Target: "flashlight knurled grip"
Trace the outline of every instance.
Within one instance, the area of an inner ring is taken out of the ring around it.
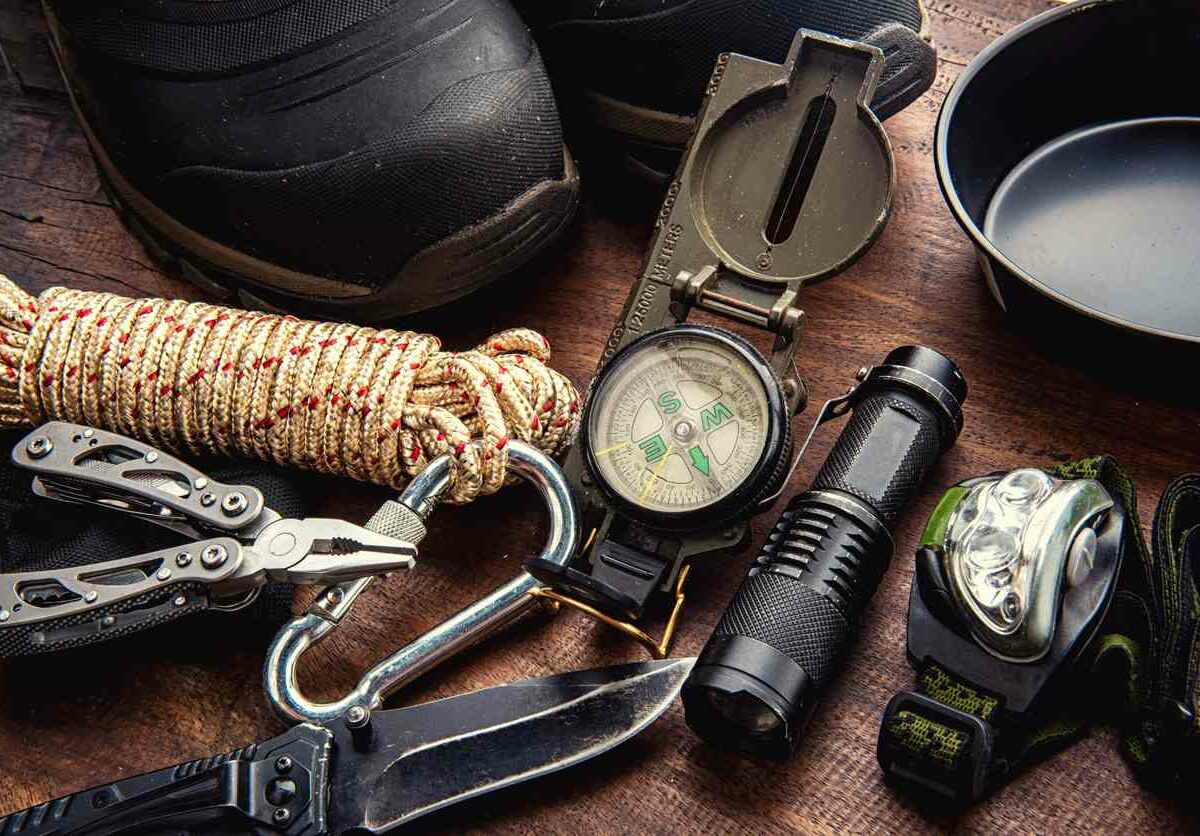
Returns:
[[[857,406],[810,490],[793,498],[777,522],[748,575],[715,630],[714,637],[741,635],[761,641],[783,652],[805,670],[817,688],[823,685],[849,638],[866,602],[873,594],[891,559],[892,545],[889,532],[941,450],[941,431],[937,415],[904,394],[886,393],[867,398]],[[890,461],[864,459],[878,433],[885,433],[892,450]]]
[[[942,449],[943,435],[938,412],[906,392],[885,391],[865,398],[855,407],[839,438],[813,482],[812,490],[840,491],[855,497],[870,507],[891,531],[904,509],[911,500]],[[914,424],[906,434],[902,424],[895,426],[897,414],[906,416]],[[788,507],[798,504],[798,497]]]
[[[954,442],[961,422],[960,402],[965,398],[965,383],[953,363],[929,349],[905,348],[888,355],[897,363],[866,383],[852,400],[853,412],[809,490],[794,497],[785,508],[701,654],[684,692],[689,724],[707,739],[775,757],[785,757],[794,747],[821,689],[832,676],[856,631],[862,611],[877,588],[894,550],[890,533],[942,451]],[[715,690],[729,695],[744,693],[773,710],[783,721],[783,733],[758,740],[718,718],[702,692]]]

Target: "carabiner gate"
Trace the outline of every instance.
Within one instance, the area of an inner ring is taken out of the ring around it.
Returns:
[[[520,575],[373,666],[350,692],[336,702],[316,703],[304,696],[296,679],[300,656],[334,630],[374,578],[369,576],[326,588],[304,614],[284,625],[272,641],[264,668],[265,691],[278,715],[290,722],[309,722],[326,725],[341,717],[356,726],[366,725],[372,710],[379,707],[386,695],[449,657],[507,625],[540,602],[532,593],[542,585],[524,570]],[[511,441],[508,448],[508,470],[537,486],[549,514],[549,533],[540,557],[565,566],[579,546],[579,522],[572,494],[560,468],[546,455],[528,444]],[[387,502],[366,527],[417,543],[424,534],[423,522],[440,502],[449,484],[452,458],[443,455],[435,460],[405,488],[397,502]]]

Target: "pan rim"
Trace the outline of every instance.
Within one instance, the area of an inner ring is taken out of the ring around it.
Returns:
[[[1014,277],[1042,295],[1075,312],[1127,331],[1200,346],[1200,335],[1182,333],[1133,321],[1087,305],[1047,284],[1016,264],[995,245],[974,220],[962,202],[953,183],[948,156],[949,125],[964,93],[978,73],[998,55],[1031,32],[1069,15],[1082,14],[1097,7],[1117,5],[1129,0],[1087,0],[1087,2],[1075,2],[1039,14],[1021,23],[989,44],[977,54],[958,77],[942,104],[935,128],[935,172],[943,197],[956,221],[979,251],[1000,264]]]

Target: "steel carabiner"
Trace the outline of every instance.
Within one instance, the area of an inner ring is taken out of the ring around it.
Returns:
[[[353,726],[365,726],[372,710],[380,706],[387,693],[403,685],[449,657],[498,630],[540,603],[533,592],[542,585],[524,570],[519,576],[374,665],[351,691],[336,702],[318,703],[303,696],[296,677],[300,656],[334,630],[375,578],[367,577],[332,586],[323,591],[305,613],[284,625],[272,641],[264,668],[265,691],[274,709],[286,721],[326,724],[341,718]],[[508,446],[508,470],[537,486],[549,513],[549,533],[540,557],[565,566],[579,546],[579,522],[573,497],[562,471],[551,458],[530,445],[513,441]],[[370,529],[416,543],[424,536],[424,522],[441,500],[450,482],[451,462],[449,455],[437,458],[408,485],[397,501],[388,501],[366,526]]]

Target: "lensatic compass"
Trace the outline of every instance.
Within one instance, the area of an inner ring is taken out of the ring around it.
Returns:
[[[777,487],[790,453],[789,413],[777,378],[759,353],[747,342],[728,332],[697,325],[683,325],[651,333],[626,346],[609,364],[594,390],[580,439],[590,474],[602,485],[610,501],[630,517],[662,530],[690,530],[737,518]]]
[[[644,268],[607,343],[585,407],[580,435],[564,466],[580,506],[586,542],[577,558],[565,567],[531,560],[526,567],[547,586],[540,594],[579,609],[637,638],[659,656],[665,655],[681,605],[689,558],[737,548],[746,540],[748,518],[769,506],[781,491],[792,462],[790,421],[805,405],[807,393],[794,361],[806,318],[796,302],[799,288],[839,273],[861,256],[880,234],[889,214],[895,172],[887,136],[868,106],[884,63],[878,48],[801,31],[783,66],[734,54],[719,57],[691,142],[666,195]],[[774,338],[769,360],[746,339],[723,329],[685,323],[694,309],[767,331]],[[636,625],[658,592],[674,599],[662,640],[655,640]]]

